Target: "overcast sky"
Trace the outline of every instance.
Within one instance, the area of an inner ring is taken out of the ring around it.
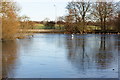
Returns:
[[[44,20],[45,18],[49,18],[51,20],[55,20],[55,18],[59,16],[63,16],[66,15],[66,9],[65,8],[68,2],[73,0],[14,0],[17,1],[18,4],[21,9],[20,14],[21,15],[25,15],[29,16],[31,20],[40,21]],[[120,1],[120,0],[114,0],[116,1]]]

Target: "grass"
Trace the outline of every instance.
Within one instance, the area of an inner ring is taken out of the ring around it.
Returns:
[[[51,27],[45,26],[43,25],[45,24],[35,24],[34,29],[51,29]],[[97,26],[93,26],[89,25],[85,28],[88,28],[86,29],[90,31],[93,30],[100,30],[101,28]],[[64,25],[60,25],[62,26],[60,28],[58,24],[55,24],[55,29],[64,29]]]
[[[93,30],[101,30],[101,27],[97,26],[93,26],[89,25],[86,27]]]
[[[44,29],[46,27],[42,24],[35,24],[34,29]]]
[[[51,29],[51,27],[45,26],[43,25],[45,24],[35,24],[34,29]],[[55,29],[60,29],[59,25],[57,24],[55,24]],[[64,29],[64,25],[61,25],[61,28]]]
[[[59,25],[61,26],[60,28],[58,24],[55,24],[55,27],[51,28],[53,27],[44,26],[44,24],[35,24],[34,29],[53,29],[64,30],[64,25]],[[87,25],[85,29],[85,31],[89,32],[93,32],[95,30],[101,30],[101,27],[99,26]],[[108,29],[109,30],[113,30],[113,26],[109,26]]]

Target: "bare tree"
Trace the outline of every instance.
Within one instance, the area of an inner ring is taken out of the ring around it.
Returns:
[[[96,20],[100,21],[101,30],[104,31],[107,29],[107,24],[106,24],[108,20],[111,20],[109,19],[113,18],[114,8],[114,4],[111,2],[95,2],[97,3],[93,3],[93,10],[92,8],[93,12],[90,13],[93,14]]]
[[[85,2],[84,0],[80,0],[76,2],[69,2],[66,8],[68,9],[69,13],[71,13],[72,16],[73,16],[74,20],[74,22],[78,24],[77,27],[80,27],[80,25],[82,25],[82,29],[79,30],[83,32],[85,31],[85,23],[87,18],[87,14],[90,11],[90,2],[89,1],[88,2]],[[78,23],[79,23],[79,24]],[[79,25],[79,26],[78,25]]]
[[[116,30],[119,32],[120,32],[120,11],[117,17],[114,18],[116,18],[115,21]]]

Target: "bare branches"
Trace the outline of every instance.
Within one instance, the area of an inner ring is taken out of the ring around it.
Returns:
[[[91,14],[93,14],[97,20],[98,19],[99,19],[101,23],[101,27],[104,32],[107,28],[105,27],[107,26],[106,23],[113,15],[114,11],[113,10],[114,7],[112,2],[97,2],[93,4],[93,10]]]
[[[79,30],[79,31],[84,32],[84,29],[85,29],[85,23],[87,18],[87,13],[89,13],[90,10],[90,5],[91,5],[89,1],[88,2],[86,2],[84,0],[79,0],[80,1],[74,2],[73,1],[68,3],[67,7],[66,7],[68,10],[70,16],[72,16],[73,20],[72,22],[74,22],[74,27]],[[81,29],[80,27],[82,27]],[[82,25],[81,24],[82,24]],[[81,25],[81,26],[80,25]]]

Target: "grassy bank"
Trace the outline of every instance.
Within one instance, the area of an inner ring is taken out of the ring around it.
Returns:
[[[40,24],[36,23],[33,27],[35,29],[62,29],[63,30],[64,29],[64,25],[60,25],[60,26],[57,24],[56,23],[54,27],[45,26],[44,24]]]

